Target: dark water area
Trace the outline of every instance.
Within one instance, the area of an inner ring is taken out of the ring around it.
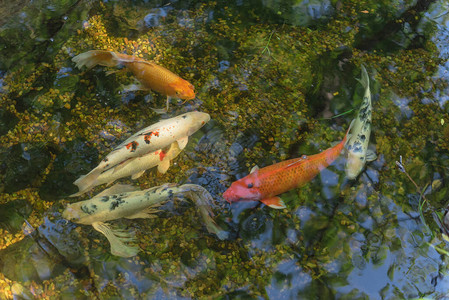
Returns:
[[[324,1],[255,0],[247,1],[16,1],[0,2],[0,299],[123,299],[257,298],[284,299],[449,299],[449,217],[444,218],[449,206],[449,4],[445,1]],[[145,189],[168,183],[201,185],[212,195],[215,222],[227,232],[224,240],[208,232],[197,207],[187,200],[164,204],[156,218],[111,220],[114,230],[133,231],[140,251],[129,258],[112,255],[108,240],[90,225],[79,225],[63,218],[62,213],[68,204],[88,199],[107,188],[104,184],[75,199],[68,196],[78,191],[72,182],[98,165],[109,152],[137,131],[156,122],[196,110],[210,114],[211,120],[193,135],[164,175],[151,168],[137,179],[123,178],[116,181]],[[362,104],[365,90],[359,80],[364,65],[369,76],[372,104],[370,149],[378,155],[353,179],[349,179],[345,170],[347,150],[305,185],[281,194],[286,209],[274,209],[258,201],[226,202],[222,195],[234,181],[246,177],[255,166],[262,167],[304,155],[311,156],[340,143]],[[77,68],[71,58],[90,50],[105,50],[137,56],[169,69],[194,85],[197,97],[187,101],[172,99],[168,113],[159,115],[151,109],[164,107],[166,96],[152,91],[124,91],[124,86],[135,83],[131,73],[109,67]]]

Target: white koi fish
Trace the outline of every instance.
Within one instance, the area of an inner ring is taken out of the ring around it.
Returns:
[[[371,95],[370,91],[368,74],[364,66],[362,64],[361,69],[362,69],[361,78],[359,81],[365,89],[363,100],[356,119],[351,124],[351,134],[346,143],[346,147],[348,151],[346,164],[345,168],[346,174],[349,179],[355,179],[360,173],[365,165],[365,163],[376,159],[376,155],[373,151],[368,150],[368,146],[370,138],[371,129],[372,113]]]
[[[157,208],[165,202],[172,199],[176,196],[185,196],[193,200],[198,207],[207,228],[209,232],[216,234],[221,239],[225,239],[228,234],[218,226],[212,218],[214,215],[211,208],[213,200],[209,192],[199,185],[189,184],[178,186],[174,184],[166,184],[144,190],[135,190],[138,189],[128,185],[117,184],[97,195],[93,198],[68,205],[62,213],[62,217],[75,223],[87,225],[92,225],[94,229],[104,234],[110,243],[112,254],[123,257],[131,257],[135,255],[139,252],[139,248],[132,244],[134,233],[127,232],[110,228],[110,225],[105,222],[122,218],[134,219],[139,218],[152,218],[156,217]]]
[[[188,141],[188,137],[194,133],[210,120],[209,114],[195,111],[186,113],[172,118],[163,120],[141,130],[129,138],[119,145],[100,162],[99,165],[87,174],[82,176],[73,183],[78,186],[91,186],[101,173],[112,168],[117,172],[128,164],[132,162],[131,158],[140,157],[167,147],[176,141],[180,149],[184,149]]]
[[[177,142],[170,144],[170,148],[156,151],[142,156],[141,157],[131,158],[124,162],[126,165],[122,168],[120,163],[115,167],[107,170],[99,175],[95,180],[90,182],[84,181],[77,183],[79,190],[80,191],[69,196],[72,197],[80,196],[95,187],[106,183],[109,184],[120,178],[131,176],[131,179],[135,180],[144,174],[145,171],[156,166],[159,173],[164,174],[170,166],[170,161],[179,155],[182,150],[179,147]],[[118,172],[115,168],[119,168]]]

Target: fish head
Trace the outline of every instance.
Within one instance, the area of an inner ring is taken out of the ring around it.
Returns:
[[[233,182],[229,188],[224,192],[223,196],[227,202],[231,203],[233,202],[249,200],[250,201],[257,201],[263,199],[262,194],[259,189],[260,185],[260,180],[258,180],[256,172],[251,174],[237,181]]]
[[[359,155],[351,153],[349,153],[347,159],[345,167],[346,174],[349,179],[354,179],[359,175],[363,168],[365,164],[366,160],[364,155]]]
[[[188,133],[189,136],[198,130],[206,124],[210,119],[210,115],[206,113],[202,112],[194,111],[186,114],[185,115],[189,118],[191,119],[190,122]]]
[[[63,218],[68,220],[72,222],[78,223],[78,222],[81,218],[82,217],[80,213],[81,212],[77,207],[73,207],[75,206],[69,204],[63,212],[62,215]]]
[[[193,85],[187,81],[182,79],[180,79],[174,84],[173,85],[173,89],[175,94],[174,96],[180,99],[187,100],[191,100],[195,98],[195,90]]]

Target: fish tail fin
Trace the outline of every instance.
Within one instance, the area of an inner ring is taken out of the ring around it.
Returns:
[[[115,66],[121,62],[117,58],[117,54],[111,51],[95,50],[91,50],[80,54],[72,58],[72,61],[76,63],[76,67],[80,68],[86,66],[89,70],[97,65],[99,65],[111,67]]]
[[[77,193],[70,195],[70,197],[76,197],[81,195],[85,193],[94,187],[97,179],[100,174],[101,174],[101,170],[95,169],[85,175],[80,176],[73,184],[77,186],[79,190]]]
[[[362,85],[364,88],[365,89],[369,88],[369,77],[365,67],[363,66],[365,65],[361,65],[361,78],[359,79],[357,79]]]
[[[213,204],[213,199],[209,192],[201,186],[193,184],[187,184],[180,186],[182,193],[193,201],[197,207],[200,214],[202,218],[208,232],[216,235],[220,240],[224,240],[228,238],[229,233],[221,228],[213,219],[214,215],[212,208]]]

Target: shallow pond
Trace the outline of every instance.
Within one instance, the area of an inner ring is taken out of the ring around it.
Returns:
[[[229,298],[316,299],[339,298],[356,299],[449,298],[449,238],[442,219],[449,201],[449,46],[447,1],[338,1],[242,0],[228,1],[25,1],[15,0],[2,5],[0,27],[0,299],[115,298]],[[189,139],[188,144],[163,176],[152,169],[136,180],[126,178],[118,181],[145,189],[169,182],[199,184],[211,192],[216,222],[229,234],[223,241],[207,231],[194,205],[186,200],[165,204],[156,219],[122,219],[110,222],[117,228],[135,230],[140,252],[131,259],[111,255],[107,239],[90,226],[71,223],[60,216],[67,204],[89,198],[106,188],[102,185],[78,198],[67,197],[78,190],[72,182],[95,167],[105,155],[133,133],[160,120],[195,110],[209,113],[212,119]],[[286,209],[275,210],[257,201],[226,203],[222,193],[235,181],[247,175],[254,166],[264,167],[291,158],[318,153],[340,142],[362,103],[364,89],[358,81],[363,64],[369,73],[373,109],[370,148],[378,154],[354,181],[346,178],[344,153],[305,186],[282,194]],[[134,83],[132,74],[98,66],[89,70],[76,68],[71,59],[76,55],[93,49],[114,51],[142,57],[175,72],[195,86],[196,98],[185,102],[172,99],[169,112],[159,116],[151,108],[165,106],[165,96],[154,92],[123,92],[123,86]]]

